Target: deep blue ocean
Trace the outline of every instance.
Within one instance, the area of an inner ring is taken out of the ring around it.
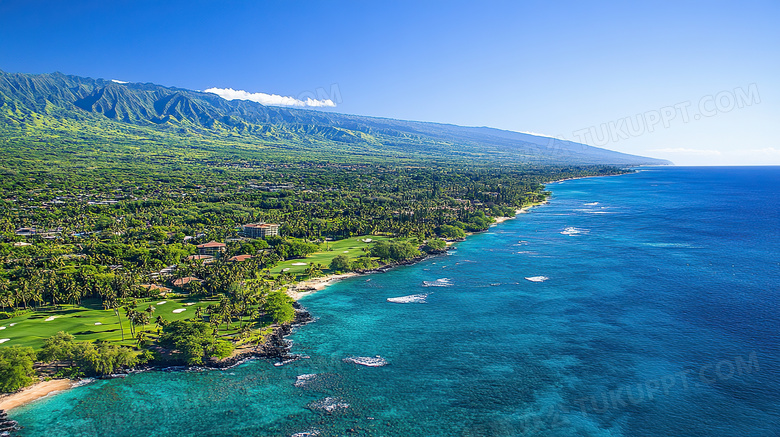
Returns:
[[[311,357],[278,367],[266,361],[253,361],[225,371],[143,373],[120,379],[95,382],[14,410],[11,416],[26,426],[21,435],[36,436],[528,436],[779,436],[780,426],[780,167],[722,168],[649,167],[623,176],[580,179],[550,184],[550,202],[460,243],[452,253],[385,273],[349,279],[301,300],[318,320],[292,334],[293,351]],[[387,361],[386,366],[370,367],[343,360],[350,357],[378,357]],[[393,303],[386,299],[426,293],[425,302]],[[425,287],[423,282],[444,279],[440,287]]]

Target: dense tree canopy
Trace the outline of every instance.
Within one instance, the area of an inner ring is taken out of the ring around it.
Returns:
[[[202,364],[205,356],[215,356],[219,358],[223,358],[230,355],[234,348],[230,342],[216,337],[213,329],[207,323],[199,322],[176,321],[165,326],[159,340],[161,346],[174,350],[184,362],[191,365]]]
[[[34,380],[35,373],[33,367],[36,357],[35,351],[30,347],[12,346],[8,347],[0,348],[0,392],[12,392],[31,384]]]

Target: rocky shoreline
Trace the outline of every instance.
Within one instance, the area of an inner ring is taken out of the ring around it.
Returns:
[[[264,343],[224,359],[211,359],[206,361],[200,366],[184,366],[156,365],[149,366],[147,370],[165,370],[170,371],[196,369],[225,369],[230,368],[252,359],[265,359],[279,363],[286,363],[300,358],[300,356],[291,353],[290,344],[286,337],[290,335],[294,328],[310,323],[315,320],[310,314],[297,300],[293,305],[296,315],[292,323],[276,326],[273,331],[266,339]],[[354,272],[359,275],[378,273],[384,273],[396,267],[412,265],[433,257],[442,255],[453,248],[448,247],[434,253],[427,253],[408,260],[386,264],[374,269]]]
[[[310,313],[301,305],[297,302],[293,302],[293,306],[295,309],[295,318],[292,323],[276,326],[271,334],[266,338],[264,343],[235,355],[221,360],[212,360],[204,363],[204,368],[222,369],[229,368],[239,364],[249,359],[261,358],[281,362],[287,362],[300,357],[290,353],[290,344],[286,337],[290,335],[294,328],[310,323],[314,320]]]
[[[291,323],[273,326],[273,331],[262,344],[242,350],[232,356],[222,359],[211,358],[205,360],[202,365],[193,366],[169,362],[152,363],[144,367],[132,370],[128,373],[136,373],[140,371],[175,371],[198,370],[217,369],[222,370],[230,368],[252,359],[265,359],[278,362],[288,362],[301,357],[290,353],[290,345],[286,337],[291,334],[294,328],[310,323],[314,320],[309,312],[298,302],[294,302],[295,318]],[[127,373],[117,373],[109,377],[124,377]]]
[[[18,423],[14,420],[8,419],[6,411],[0,409],[0,437],[5,436],[9,436],[12,431],[16,431],[20,429]]]

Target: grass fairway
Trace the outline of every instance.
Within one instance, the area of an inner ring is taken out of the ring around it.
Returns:
[[[0,347],[17,345],[28,346],[38,349],[43,346],[43,340],[62,330],[75,336],[78,341],[108,340],[130,346],[136,345],[130,334],[130,324],[121,308],[119,312],[124,330],[125,341],[121,341],[121,334],[119,322],[113,310],[103,310],[99,303],[85,300],[82,306],[64,305],[60,308],[43,308],[21,316],[0,321],[0,340],[9,338]],[[194,318],[196,308],[209,306],[213,301],[196,301],[186,298],[163,299],[157,300],[139,300],[136,310],[141,311],[153,305],[156,309],[152,316],[152,322],[145,327],[148,333],[157,333],[154,321],[158,315],[169,321]],[[173,313],[177,309],[184,309],[183,312]],[[137,326],[136,330],[142,330],[143,326]]]
[[[123,310],[119,310],[125,338],[123,342],[119,321],[113,310],[103,310],[98,299],[86,299],[80,306],[64,305],[58,308],[46,307],[37,309],[29,313],[9,319],[0,320],[0,347],[19,345],[41,349],[44,340],[60,331],[65,331],[75,336],[78,341],[106,340],[133,347],[136,342],[131,336],[129,322]],[[373,242],[391,240],[391,237],[368,235],[327,242],[328,249],[310,255],[304,259],[293,259],[282,262],[272,269],[272,274],[278,274],[286,269],[301,280],[306,268],[312,264],[322,264],[326,271],[332,259],[341,253],[355,259],[367,254],[362,249],[368,249]],[[181,320],[194,318],[196,309],[217,302],[213,300],[198,300],[185,297],[178,298],[138,299],[137,311],[143,311],[153,304],[155,311],[151,317],[151,323],[145,326],[146,333],[156,334],[155,318],[160,316],[169,321]],[[232,326],[230,331],[220,330],[222,334],[238,332]],[[137,326],[136,330],[143,330],[143,326]],[[185,311],[172,312],[181,309]]]
[[[336,241],[328,241],[327,244],[330,250],[326,250],[312,254],[303,259],[291,259],[280,263],[270,271],[274,274],[279,274],[285,269],[289,269],[287,272],[297,276],[302,276],[305,270],[309,265],[318,263],[323,265],[325,271],[330,263],[337,255],[344,254],[352,258],[358,258],[367,254],[362,249],[370,247],[371,243],[378,241],[388,241],[393,239],[387,236],[363,235]],[[364,240],[372,240],[367,242]]]

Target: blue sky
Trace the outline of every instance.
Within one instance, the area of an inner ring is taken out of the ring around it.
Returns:
[[[43,73],[56,71],[85,76],[152,83],[201,90],[216,88],[271,94],[299,99],[332,100],[336,107],[324,109],[356,114],[499,128],[555,136],[620,151],[670,159],[679,164],[780,164],[780,2],[753,2],[504,2],[228,1],[219,2],[187,1],[0,1],[0,69],[11,72]]]

